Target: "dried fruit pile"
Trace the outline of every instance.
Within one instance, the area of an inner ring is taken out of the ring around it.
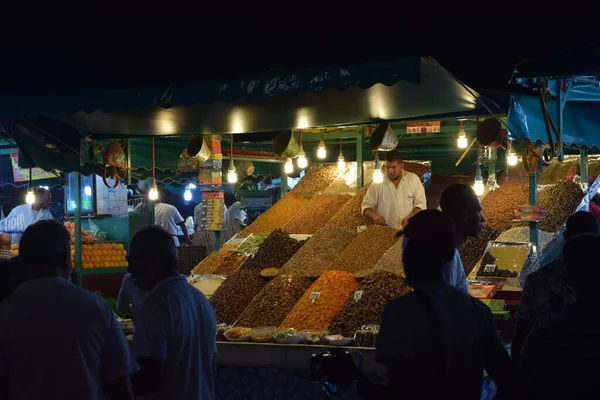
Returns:
[[[269,235],[269,236],[259,247],[254,257],[247,260],[242,267],[247,268],[260,269],[271,268],[281,268],[302,246],[305,243],[292,238],[286,233],[279,229],[277,229]]]
[[[247,257],[245,254],[237,252],[231,252],[227,258],[215,269],[214,274],[219,275],[231,275],[246,261]]]
[[[328,329],[331,334],[340,334],[346,337],[354,335],[355,331],[359,329],[364,325],[379,324],[381,315],[385,307],[390,300],[408,293],[412,290],[404,279],[393,273],[386,271],[377,271],[372,274],[361,282],[358,287],[356,292],[348,298],[342,309],[337,313]]]
[[[328,271],[323,274],[302,296],[282,323],[279,329],[292,328],[299,330],[305,330],[322,331],[327,329],[336,313],[340,310],[348,297],[356,288],[357,284],[353,275],[342,271]]]
[[[290,233],[301,234],[313,234],[327,223],[333,216],[352,196],[346,195],[317,195],[284,226],[283,230]]]
[[[551,187],[542,190],[539,194],[539,205],[546,208],[545,220],[539,224],[539,228],[544,231],[553,233],[558,231],[579,204],[583,197],[583,193],[579,185],[572,182],[562,182]]]
[[[405,277],[405,273],[404,268],[402,257],[403,251],[403,237],[400,237],[383,255],[378,261],[374,268],[374,271],[386,271],[391,272],[401,277]]]
[[[269,236],[270,232],[268,233],[254,234],[246,239],[236,250],[237,251],[242,253],[249,254],[255,251],[264,241]]]
[[[421,163],[416,162],[404,161],[404,170],[411,172],[415,174],[420,178],[422,178],[425,173],[430,169],[429,165]]]
[[[339,172],[336,164],[331,165],[321,166],[313,166],[299,182],[294,188],[292,192],[295,193],[317,193],[323,191],[328,188],[338,176]]]
[[[253,300],[239,318],[235,325],[249,327],[279,326],[311,284],[310,280],[304,277],[285,275],[280,275],[267,284]]]
[[[228,257],[229,253],[223,252],[212,252],[197,265],[193,268],[191,272],[196,275],[209,274],[213,273]]]
[[[469,237],[461,247],[460,246],[459,253],[465,270],[465,274],[468,276],[473,269],[484,254],[488,242],[496,240],[500,233],[492,228],[485,226],[476,238]]]
[[[289,193],[284,196],[241,233],[243,234],[256,233],[269,233],[275,229],[280,228],[293,218],[295,214],[301,210],[310,200],[311,196],[297,194],[295,193]]]
[[[283,266],[280,273],[298,275],[309,277],[319,277],[322,273],[326,271],[331,262],[336,258],[357,235],[356,231],[334,228],[322,228],[308,240],[306,244]]]
[[[496,240],[502,242],[523,242],[527,243],[530,242],[530,228],[527,226],[523,226],[521,227],[515,227],[508,230],[502,233]],[[553,239],[554,235],[540,230],[538,232],[538,243],[539,249],[544,249],[549,242]]]
[[[396,241],[396,236],[397,230],[389,227],[379,226],[371,226],[366,230],[358,234],[355,238],[345,249],[332,263],[329,267],[330,270],[338,270],[350,272],[357,272],[365,270],[371,270],[377,262],[383,255]]]
[[[268,282],[261,277],[258,270],[249,269],[242,267],[235,272],[224,281],[214,293],[210,299],[217,317],[217,322],[232,325],[255,297],[266,284]]]
[[[366,225],[372,225],[373,223],[362,215],[362,202],[370,185],[365,185],[360,191],[344,204],[341,208],[328,222],[324,227],[333,228],[338,228],[355,229],[359,226]]]
[[[482,213],[486,221],[485,225],[500,232],[510,229],[513,225],[512,221],[515,217],[515,211],[521,206],[529,204],[528,186],[520,184],[504,184],[497,189],[487,194],[482,203],[483,212]]]

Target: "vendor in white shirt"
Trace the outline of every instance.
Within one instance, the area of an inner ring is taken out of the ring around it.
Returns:
[[[403,158],[398,151],[391,151],[386,154],[385,160],[386,172],[383,183],[372,183],[367,192],[362,203],[362,214],[378,225],[388,225],[399,229],[405,227],[411,217],[427,207],[424,187],[419,177],[415,174],[404,170]]]
[[[54,219],[49,209],[49,206],[51,202],[51,195],[50,191],[42,188],[37,188],[34,190],[35,196],[35,202],[32,204],[26,204],[20,205],[12,209],[12,210],[6,218],[7,221],[13,220],[18,221],[22,221],[25,226],[21,227],[25,230],[29,226],[41,220],[49,220]]]
[[[155,224],[160,226],[172,235],[177,247],[181,246],[177,236],[179,232],[178,227],[180,228],[184,238],[183,243],[190,245],[192,244],[185,221],[177,209],[177,208],[170,204],[162,203],[159,197],[154,203]],[[145,201],[135,206],[134,211],[142,214],[145,213]],[[162,191],[158,194],[162,196]]]

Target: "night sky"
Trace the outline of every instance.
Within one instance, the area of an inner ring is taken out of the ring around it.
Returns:
[[[361,29],[350,29],[347,23],[296,22],[291,29],[289,23],[210,25],[164,25],[152,28],[136,29],[134,33],[98,26],[93,30],[73,30],[69,32],[37,32],[0,38],[3,60],[0,66],[0,94],[129,88],[144,85],[203,81],[238,76],[249,76],[275,69],[298,69],[412,55],[431,55],[460,79],[476,89],[502,88],[510,78],[513,67],[520,60],[600,40],[598,29],[578,26],[574,29],[553,30],[541,25],[513,25],[371,24],[355,25]]]

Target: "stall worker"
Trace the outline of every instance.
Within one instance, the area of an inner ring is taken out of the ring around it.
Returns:
[[[172,205],[162,202],[161,198],[164,193],[161,189],[158,199],[154,201],[155,224],[160,226],[172,235],[177,247],[179,247],[180,243],[178,237],[178,226],[181,230],[184,238],[183,243],[190,245],[192,244],[185,221],[177,209],[177,208]],[[145,210],[145,202],[142,202],[135,207],[134,212],[144,214]]]
[[[32,204],[26,204],[20,205],[14,208],[13,209],[6,218],[8,224],[11,220],[20,221],[25,225],[22,227],[23,231],[28,227],[36,222],[44,220],[52,220],[53,216],[49,210],[49,206],[51,202],[51,195],[50,191],[43,188],[37,188],[34,190],[35,196],[35,202]]]
[[[385,155],[386,175],[382,184],[373,183],[369,188],[362,203],[362,214],[376,224],[398,228],[404,228],[410,219],[420,211],[426,209],[427,205],[424,187],[419,177],[415,174],[404,170],[404,165],[401,154],[396,151],[390,151]]]

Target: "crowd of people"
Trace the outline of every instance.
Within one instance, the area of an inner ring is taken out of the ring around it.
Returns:
[[[403,258],[407,281],[415,289],[409,294],[390,301],[383,312],[375,358],[388,368],[388,385],[375,384],[358,374],[358,391],[367,399],[404,398],[427,399],[449,398],[480,399],[484,370],[496,383],[499,398],[597,398],[600,391],[600,322],[596,316],[600,301],[595,287],[600,271],[593,248],[600,243],[600,230],[597,218],[586,211],[573,214],[566,223],[564,255],[528,276],[517,316],[518,326],[511,356],[496,331],[496,324],[489,308],[468,294],[464,270],[457,249],[467,238],[477,236],[484,222],[481,205],[471,186],[455,184],[442,192],[439,210],[423,210],[419,207],[407,207],[411,217],[396,218],[404,229]],[[81,399],[112,398],[213,399],[214,395],[216,340],[216,317],[207,299],[178,273],[177,249],[172,233],[156,225],[137,231],[129,247],[130,273],[125,277],[118,301],[119,309],[134,316],[135,332],[131,348],[105,300],[70,283],[71,264],[69,234],[59,222],[44,219],[29,226],[21,240],[19,257],[0,267],[0,400],[49,398]]]

